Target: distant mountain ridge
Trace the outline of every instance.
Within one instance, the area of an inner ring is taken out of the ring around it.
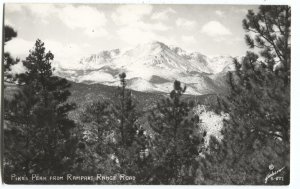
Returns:
[[[134,48],[124,51],[117,49],[102,51],[96,54],[81,58],[80,62],[69,68],[65,68],[58,65],[56,68],[55,74],[78,83],[88,83],[86,84],[98,83],[111,86],[115,86],[119,85],[118,74],[122,72],[126,73],[128,81],[128,87],[136,91],[151,92],[161,92],[166,93],[172,90],[174,80],[176,79],[187,85],[187,94],[191,94],[196,95],[216,93],[221,89],[214,81],[215,75],[225,75],[220,73],[234,70],[233,57],[227,56],[222,56],[210,58],[198,52],[188,52],[178,47],[169,46],[161,42],[154,41],[152,42],[138,45]]]

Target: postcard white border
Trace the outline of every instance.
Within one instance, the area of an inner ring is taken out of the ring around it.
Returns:
[[[292,66],[292,71],[291,75],[292,79],[291,87],[291,162],[291,171],[290,186],[274,186],[277,188],[300,188],[300,162],[296,161],[300,159],[300,153],[299,149],[300,143],[300,57],[299,59],[300,51],[300,0],[33,0],[35,1],[29,0],[1,0],[2,4],[0,12],[0,19],[2,25],[3,15],[3,3],[84,3],[109,3],[122,4],[126,3],[133,4],[233,4],[246,5],[257,4],[257,5],[266,4],[275,5],[284,4],[292,6],[292,27],[291,36],[292,46],[291,50]],[[199,188],[197,187],[214,189],[223,188],[242,188],[247,189],[273,187],[273,186],[243,186],[221,185],[205,186],[201,185],[181,186],[168,185],[166,186],[156,186],[140,185],[136,186],[128,185],[5,185],[0,183],[0,188],[11,188],[38,189],[42,187],[48,189],[56,188],[57,189],[63,188],[66,189],[89,188],[120,189],[118,188],[127,189],[139,189],[143,188],[147,189],[158,188]],[[2,29],[0,33],[2,35]],[[0,41],[2,42],[2,36]]]

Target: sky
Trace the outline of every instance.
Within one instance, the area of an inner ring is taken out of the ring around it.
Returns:
[[[242,21],[245,17],[249,9],[257,10],[257,6],[233,5],[160,5],[141,4],[139,5],[112,4],[6,4],[4,24],[12,26],[17,32],[18,36],[6,44],[4,49],[16,57],[24,58],[29,54],[29,50],[33,48],[35,40],[39,38],[45,43],[45,47],[53,53],[56,61],[60,62],[66,65],[75,63],[82,57],[105,50],[131,48],[139,44],[151,41],[160,41],[168,45],[178,46],[190,52],[199,52],[208,56],[226,55],[235,56],[240,56],[244,55],[248,48],[245,44],[244,39],[245,32],[242,27]]]

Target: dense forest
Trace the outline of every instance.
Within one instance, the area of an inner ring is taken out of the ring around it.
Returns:
[[[4,182],[8,184],[173,184],[183,185],[202,184],[252,184],[285,185],[289,184],[290,161],[290,92],[291,46],[290,42],[291,10],[290,6],[260,6],[257,12],[250,10],[243,21],[242,26],[246,33],[245,40],[250,49],[241,61],[234,59],[235,71],[230,71],[226,76],[228,89],[221,94],[202,97],[193,97],[185,95],[186,87],[178,80],[174,81],[173,89],[168,95],[144,94],[128,89],[126,85],[126,73],[119,73],[120,85],[116,88],[103,86],[98,90],[99,96],[103,89],[109,90],[110,99],[100,98],[89,100],[75,98],[74,86],[83,87],[55,75],[51,64],[55,55],[48,51],[41,40],[37,39],[32,50],[22,63],[26,69],[26,73],[15,75],[11,73],[11,66],[21,61],[11,56],[9,52],[5,52],[3,68],[4,76],[3,140],[4,144],[3,154]],[[224,116],[221,137],[208,134],[201,120],[204,111],[209,111]],[[5,44],[18,35],[16,30],[9,26],[4,26]],[[278,174],[271,176],[270,172],[279,170]]]

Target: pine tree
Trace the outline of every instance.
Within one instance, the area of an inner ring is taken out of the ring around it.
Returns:
[[[287,80],[289,78],[290,70],[290,55],[291,51],[290,44],[291,8],[289,6],[285,5],[285,6],[259,6],[259,12],[256,14],[250,9],[247,15],[247,19],[243,19],[243,27],[247,33],[251,33],[256,37],[252,37],[248,34],[245,35],[245,39],[248,46],[252,49],[256,47],[261,50],[260,55],[263,60],[263,62],[269,69],[284,70],[286,73]]]
[[[186,89],[186,87],[182,87],[180,81],[174,81],[174,88],[170,94],[170,97],[162,100],[157,106],[156,110],[153,111],[149,117],[149,123],[154,132],[153,147],[151,152],[153,153],[154,163],[152,183],[159,184],[194,184],[195,172],[197,166],[197,162],[196,160],[199,155],[199,147],[201,142],[203,142],[197,124],[199,121],[198,117],[192,114],[193,103],[188,103],[181,100],[182,96]]]
[[[19,124],[23,127],[20,133],[22,140],[18,141],[18,146],[10,146],[16,148],[17,156],[22,157],[22,169],[18,171],[27,175],[34,173],[42,175],[61,174],[69,169],[64,166],[69,166],[71,160],[75,150],[74,145],[76,141],[76,137],[71,136],[71,129],[75,127],[74,122],[67,117],[67,113],[75,108],[74,104],[69,104],[66,101],[71,92],[67,91],[70,86],[66,79],[63,79],[53,76],[53,71],[51,64],[54,57],[51,52],[45,52],[44,44],[41,40],[37,40],[34,48],[23,62],[23,64],[27,69],[26,73],[19,75],[21,93],[17,95],[14,101],[10,103],[9,107],[11,108],[10,115],[6,116],[10,122]],[[15,151],[10,148],[8,151]]]
[[[122,86],[118,88],[117,99],[118,99],[114,109],[116,118],[119,120],[120,124],[121,143],[125,145],[130,146],[132,143],[135,135],[138,128],[137,122],[138,118],[138,114],[136,111],[136,106],[133,100],[132,96],[132,92],[126,88],[126,74],[122,72],[119,76],[121,85]]]
[[[23,61],[23,65],[28,69],[25,74],[20,75],[20,83],[25,86],[31,88],[35,93],[39,99],[39,102],[42,108],[48,108],[56,113],[57,119],[58,128],[63,132],[65,136],[68,136],[70,128],[74,127],[74,123],[67,118],[67,113],[75,108],[75,104],[71,104],[66,102],[68,97],[71,95],[68,89],[71,85],[67,80],[53,75],[53,70],[54,70],[51,66],[51,62],[54,58],[54,55],[50,51],[45,53],[44,43],[38,39],[35,44],[35,47],[33,51],[30,51],[30,55]]]
[[[147,149],[147,146],[149,138],[143,134],[143,128],[141,127],[138,119],[142,116],[138,113],[136,109],[136,103],[133,98],[132,91],[126,88],[126,74],[122,72],[119,76],[121,85],[118,89],[117,95],[117,100],[114,104],[114,111],[113,113],[116,120],[118,120],[119,135],[118,146],[115,152],[120,164],[120,171],[129,175],[135,175],[140,178],[136,182],[143,180],[142,176],[137,173],[145,172],[146,167],[140,166],[139,162],[142,161],[146,165],[147,163],[144,157],[140,158],[140,153]],[[148,157],[147,161],[151,161],[148,159],[151,157]]]
[[[9,52],[5,52],[4,55],[4,63],[3,67],[4,73],[4,80],[7,82],[12,80],[13,79],[11,74],[8,72],[11,71],[11,66],[19,62],[19,61],[17,58],[16,60],[12,58]],[[9,26],[5,26],[4,29],[4,39],[5,37],[4,45],[9,41],[16,37],[17,37],[17,33],[13,28]]]
[[[4,64],[2,68],[3,68],[4,72],[4,88],[5,88],[7,83],[5,82],[9,82],[9,81],[12,77],[12,75],[8,72],[11,71],[11,66],[15,64],[16,64],[17,60],[16,62],[11,56],[9,52],[5,52],[4,55]],[[4,45],[13,38],[17,36],[17,32],[11,27],[9,26],[5,26],[4,29],[4,36],[5,40]],[[5,106],[4,111],[4,117],[7,117],[10,113],[9,114],[10,108],[7,108],[9,103],[9,101],[5,98],[4,97],[4,102]]]
[[[259,55],[249,51],[240,63],[235,59],[236,71],[229,73],[228,80],[230,91],[226,96],[220,99],[220,108],[229,114],[230,118],[225,124],[223,130],[224,138],[222,144],[213,139],[210,145],[211,153],[206,155],[206,164],[204,166],[207,171],[206,176],[206,181],[215,182],[222,184],[265,184],[265,178],[270,172],[269,166],[273,165],[277,170],[284,167],[284,171],[281,176],[284,176],[284,181],[270,181],[266,184],[289,184],[289,157],[290,135],[290,17],[291,15],[289,6],[260,6],[258,13],[249,10],[247,17],[243,22],[243,26],[245,31],[254,35],[247,34],[245,38],[250,48],[257,47],[260,51]],[[218,171],[218,177],[209,173]]]
[[[103,101],[97,101],[87,105],[81,113],[80,117],[81,125],[81,129],[77,132],[81,133],[79,145],[80,146],[76,153],[76,160],[74,166],[76,175],[95,175],[100,173],[104,173],[107,175],[113,175],[119,172],[119,168],[115,158],[114,160],[114,153],[118,146],[117,141],[118,129],[118,125],[114,116],[113,115],[113,102],[107,100]],[[117,184],[118,182],[113,181],[111,182],[101,181],[97,181],[98,185],[100,183],[104,184],[111,183]]]
[[[117,89],[114,101],[107,100],[94,102],[86,107],[81,116],[81,121],[83,125],[84,131],[83,141],[82,142],[84,147],[81,151],[79,159],[83,159],[79,169],[79,172],[83,174],[89,174],[104,173],[113,175],[117,173],[138,177],[135,181],[130,181],[131,184],[138,183],[143,183],[143,181],[147,181],[147,176],[146,171],[148,168],[150,156],[140,156],[147,149],[149,138],[144,133],[143,129],[140,125],[138,120],[141,116],[137,112],[136,107],[136,103],[133,98],[132,93],[129,89],[126,88],[126,73],[119,74],[121,86]],[[112,181],[113,184],[125,183],[121,181]]]

